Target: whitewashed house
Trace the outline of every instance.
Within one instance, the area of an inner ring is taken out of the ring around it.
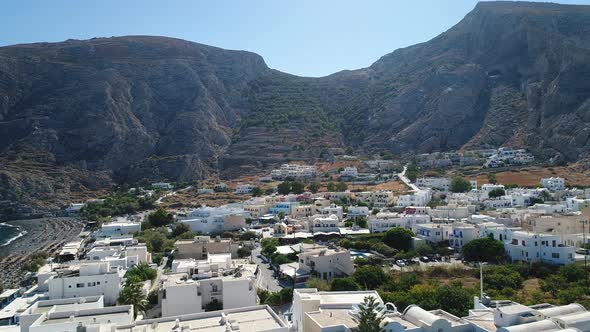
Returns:
[[[551,177],[549,178],[542,178],[540,181],[540,185],[545,188],[546,188],[551,191],[554,191],[565,190],[565,179],[560,177]]]
[[[346,178],[356,178],[358,175],[358,171],[356,167],[346,167],[340,172],[340,176]]]

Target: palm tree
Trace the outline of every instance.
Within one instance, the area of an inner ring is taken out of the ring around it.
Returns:
[[[118,302],[119,304],[128,305],[133,305],[134,315],[136,318],[138,313],[145,313],[148,308],[148,304],[147,297],[144,293],[140,283],[136,282],[130,282],[125,285],[122,289],[119,295]]]
[[[379,312],[378,309],[379,303],[377,303],[375,298],[371,296],[367,296],[359,306],[359,311],[353,314],[353,320],[359,325],[352,331],[359,332],[385,332],[385,329],[380,326],[384,318]]]

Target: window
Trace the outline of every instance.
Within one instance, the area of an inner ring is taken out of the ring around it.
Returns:
[[[88,282],[87,285],[88,287],[92,287],[96,286],[96,282]]]
[[[84,288],[84,286],[85,288],[84,283],[77,283],[76,286],[78,288]]]
[[[557,259],[561,258],[560,257],[560,254],[558,253],[552,253],[552,258]]]

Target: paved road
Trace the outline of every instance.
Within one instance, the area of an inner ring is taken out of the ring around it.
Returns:
[[[404,166],[403,170],[402,172],[398,174],[399,179],[412,189],[414,191],[419,191],[419,188],[408,179],[405,175],[405,174],[407,170],[407,166]]]
[[[258,265],[259,271],[256,281],[256,287],[268,290],[273,292],[280,291],[282,288],[278,280],[273,277],[274,271],[270,267],[269,263],[264,263],[259,256],[261,252],[261,247],[252,250],[252,259],[254,263]]]

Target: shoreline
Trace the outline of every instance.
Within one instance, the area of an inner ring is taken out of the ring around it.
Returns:
[[[42,251],[47,253],[51,256],[59,251],[65,243],[76,240],[83,228],[84,224],[79,218],[65,217],[49,217],[46,218],[15,220],[10,221],[10,226],[19,228],[20,232],[25,234],[13,238],[9,244],[0,246],[0,282],[5,288],[18,286],[23,279],[26,273],[23,269],[31,254]]]
[[[0,248],[4,247],[10,244],[14,241],[21,237],[22,237],[29,233],[25,230],[24,231],[18,226],[13,225],[6,222],[2,223],[1,224],[1,225],[13,228],[16,228],[19,232],[17,235],[11,238],[7,239],[4,243],[0,244]]]

